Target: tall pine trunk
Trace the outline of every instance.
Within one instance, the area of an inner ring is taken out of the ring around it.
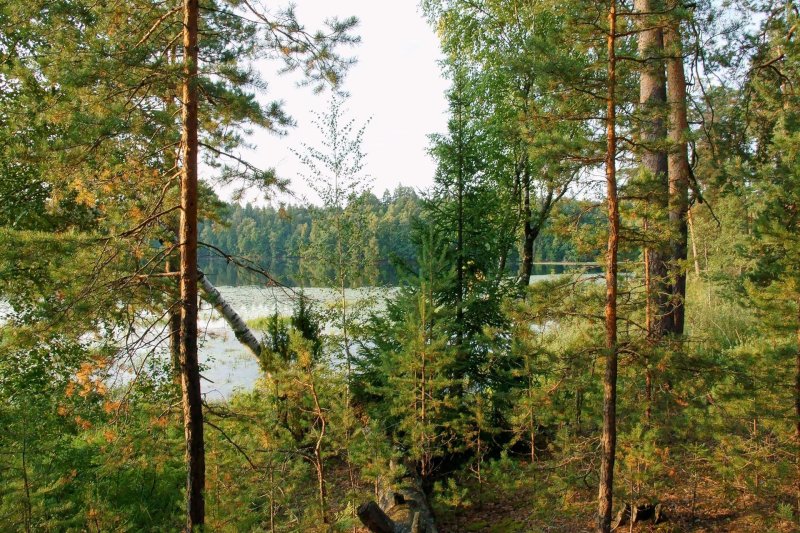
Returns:
[[[198,338],[197,318],[198,310],[197,230],[198,192],[198,100],[197,96],[199,0],[184,0],[184,13],[183,46],[184,46],[182,132],[183,162],[181,177],[181,212],[179,234],[181,248],[180,267],[181,319],[181,341],[180,354],[182,395],[186,448],[187,472],[187,531],[203,526],[205,514],[204,496],[205,480],[205,463],[202,404],[197,344]]]
[[[459,166],[457,178],[457,250],[457,297],[456,301],[457,305],[457,344],[460,350],[463,340],[465,328],[463,302],[465,290],[464,253],[464,204],[465,180],[463,130],[464,123],[462,115],[462,102],[459,102],[459,122],[460,128],[458,140],[458,148]]]
[[[608,84],[606,124],[607,132],[606,175],[609,234],[606,261],[606,294],[605,317],[606,343],[606,366],[604,378],[604,392],[602,442],[602,457],[599,486],[597,528],[599,532],[606,533],[611,531],[613,496],[613,481],[616,441],[617,331],[617,259],[619,235],[619,211],[617,194],[616,165],[616,27],[617,18],[616,0],[611,0],[608,17],[609,27],[607,40],[608,52]]]
[[[640,73],[640,105],[642,116],[639,134],[642,148],[641,164],[648,177],[648,201],[658,219],[666,216],[668,205],[668,158],[666,148],[667,131],[664,119],[667,95],[665,73],[663,31],[646,14],[653,12],[655,2],[648,0],[635,0],[635,10],[638,15],[638,43],[639,57],[643,61]],[[647,325],[648,340],[654,343],[659,341],[668,327],[668,292],[666,256],[663,243],[659,242],[661,224],[656,224],[656,242],[649,242],[645,250]]]
[[[667,77],[669,116],[669,134],[670,148],[668,160],[669,180],[670,259],[669,264],[669,275],[671,286],[669,313],[669,332],[675,335],[682,335],[684,331],[686,280],[685,266],[687,257],[688,243],[687,217],[688,213],[688,189],[691,170],[688,159],[687,137],[689,130],[686,101],[686,86],[680,30],[680,20],[674,17],[667,26],[664,33],[665,48],[668,52],[667,67]]]
[[[796,467],[797,471],[796,492],[798,513],[800,513],[800,300],[797,301],[798,311],[797,318],[798,322],[796,334],[797,338],[795,378],[795,423]]]

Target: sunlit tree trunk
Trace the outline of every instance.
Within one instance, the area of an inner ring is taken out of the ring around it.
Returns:
[[[675,335],[682,335],[684,331],[686,280],[685,264],[687,257],[688,232],[687,227],[689,177],[691,172],[688,159],[687,137],[689,130],[686,100],[686,86],[680,30],[680,20],[674,17],[664,30],[664,40],[665,48],[668,52],[667,67],[667,75],[669,118],[669,134],[670,148],[668,160],[669,176],[669,201],[670,247],[669,276],[671,287],[669,314],[669,332]]]
[[[182,396],[186,446],[187,472],[187,527],[188,532],[203,526],[205,515],[204,495],[205,481],[205,460],[202,403],[197,349],[198,333],[197,323],[198,311],[197,229],[198,195],[198,100],[197,96],[199,0],[184,0],[184,13],[183,46],[184,46],[182,131],[183,163],[181,177],[181,212],[179,233],[181,249],[180,266],[181,322],[181,342],[180,353]]]
[[[663,32],[646,14],[653,12],[657,2],[649,0],[635,0],[635,10],[638,15],[638,43],[639,57],[643,61],[640,73],[640,104],[642,116],[639,134],[642,148],[641,164],[648,177],[648,201],[656,217],[666,216],[668,204],[668,160],[666,148],[667,131],[664,119],[666,103],[666,80],[665,76]],[[647,315],[647,338],[654,343],[660,340],[666,328],[668,298],[667,269],[663,244],[660,240],[660,225],[655,223],[655,242],[649,242],[645,252]]]
[[[795,435],[797,476],[796,489],[797,504],[798,512],[800,512],[800,299],[797,301],[798,313],[797,317],[798,323],[796,334],[797,338],[796,366],[795,373],[795,412],[796,420]]]
[[[617,258],[619,234],[619,211],[617,195],[616,164],[616,27],[617,18],[616,0],[611,0],[608,17],[609,27],[607,40],[608,52],[608,83],[606,124],[607,132],[606,175],[608,219],[609,229],[606,262],[606,294],[605,317],[606,343],[606,366],[604,378],[603,425],[602,434],[602,455],[598,501],[597,531],[607,533],[611,531],[613,496],[613,481],[616,441],[616,403],[617,359]]]

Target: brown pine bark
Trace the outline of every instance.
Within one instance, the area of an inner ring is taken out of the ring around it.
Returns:
[[[667,66],[667,96],[669,111],[669,137],[670,147],[668,160],[669,180],[670,257],[668,263],[670,284],[669,327],[668,332],[674,335],[682,335],[684,331],[686,284],[686,273],[685,268],[688,246],[688,231],[687,227],[689,178],[691,173],[688,157],[687,137],[689,130],[686,100],[686,86],[680,30],[680,20],[674,17],[664,30],[664,45],[668,53]]]
[[[619,211],[617,193],[616,170],[616,27],[617,18],[616,0],[610,0],[608,19],[609,27],[607,40],[608,52],[608,84],[606,126],[607,130],[606,176],[609,234],[606,261],[606,292],[605,321],[607,358],[604,379],[604,390],[602,444],[602,456],[598,500],[597,530],[602,533],[609,533],[611,528],[613,497],[613,479],[615,458],[616,436],[617,328],[617,259],[619,236]]]
[[[198,310],[197,230],[198,194],[198,107],[197,81],[199,4],[198,0],[184,0],[184,13],[183,48],[184,46],[182,131],[183,163],[181,177],[181,212],[179,234],[181,247],[180,268],[181,318],[181,345],[180,350],[182,397],[186,447],[187,473],[187,532],[203,526],[205,514],[204,496],[205,480],[205,463],[202,404],[197,344],[198,338],[197,318]]]
[[[668,211],[668,157],[666,149],[667,131],[664,118],[667,97],[666,86],[663,33],[661,28],[645,14],[655,12],[657,2],[649,0],[635,0],[634,8],[638,14],[638,46],[639,56],[643,61],[640,73],[640,107],[642,115],[639,132],[641,150],[641,164],[648,177],[648,201],[659,218]],[[658,342],[668,328],[669,286],[667,282],[666,254],[663,243],[659,242],[661,225],[656,223],[656,242],[649,243],[645,251],[647,314],[647,332],[650,342]]]
[[[796,461],[797,475],[797,481],[796,486],[798,511],[800,512],[800,300],[797,301],[798,313],[797,317],[798,321],[797,338],[796,366],[795,375],[795,413],[796,419],[795,436],[797,451]]]

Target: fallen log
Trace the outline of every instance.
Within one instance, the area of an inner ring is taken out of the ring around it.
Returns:
[[[396,490],[386,489],[382,490],[378,502],[372,501],[362,504],[357,510],[357,514],[364,525],[373,533],[437,533],[434,518],[425,494],[418,479],[414,477],[406,477]]]
[[[396,533],[396,525],[379,506],[375,501],[370,501],[358,507],[357,514],[364,525],[373,533]]]

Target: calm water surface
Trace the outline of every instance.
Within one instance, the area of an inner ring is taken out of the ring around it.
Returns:
[[[200,311],[200,346],[199,353],[203,379],[202,384],[203,392],[210,401],[228,399],[236,390],[251,390],[262,374],[256,357],[238,342],[229,326],[219,314],[203,302]],[[291,315],[300,297],[300,289],[253,286],[218,286],[219,290],[228,302],[245,320],[269,317],[276,312],[283,316]],[[379,310],[384,307],[386,300],[397,288],[376,288],[348,289],[346,293],[350,305],[360,302],[365,303],[370,309]],[[318,311],[325,310],[339,300],[337,290],[324,288],[305,288],[302,292],[313,304]],[[531,283],[564,275],[561,271],[531,276]],[[9,306],[0,299],[0,324],[11,311]],[[167,357],[167,339],[161,340],[160,357]],[[130,376],[117,376],[118,384],[127,381],[131,376],[129,371],[122,371]],[[260,338],[264,332],[255,330],[255,334]]]
[[[255,357],[237,341],[232,331],[222,318],[206,304],[201,309],[200,315],[202,338],[200,359],[205,368],[202,374],[207,379],[202,382],[203,391],[211,399],[225,399],[237,390],[250,390],[261,376],[260,368]],[[246,320],[271,316],[277,311],[279,315],[287,316],[291,314],[299,297],[299,289],[267,288],[256,286],[220,286],[219,290],[234,309]],[[347,290],[348,302],[369,300],[371,309],[381,309],[387,299],[396,289],[392,288]],[[303,291],[319,310],[331,305],[340,297],[334,289],[308,288]],[[564,275],[563,271],[531,276],[531,283],[548,280]],[[260,331],[256,331],[257,337],[264,334]]]
[[[202,382],[203,391],[209,400],[229,398],[235,390],[250,390],[261,376],[261,371],[255,356],[238,342],[229,326],[219,314],[204,303],[200,312],[201,345],[199,353],[201,365],[205,367],[202,374],[206,379]],[[217,287],[227,301],[246,321],[271,316],[276,312],[283,316],[291,315],[300,296],[300,289],[280,288],[268,288],[256,286]],[[348,303],[368,302],[369,308],[379,310],[385,305],[386,298],[394,292],[394,288],[365,288],[346,290]],[[339,300],[339,293],[333,289],[317,288],[305,288],[302,292],[313,304],[318,311],[324,310]],[[265,332],[254,330],[258,338]]]

